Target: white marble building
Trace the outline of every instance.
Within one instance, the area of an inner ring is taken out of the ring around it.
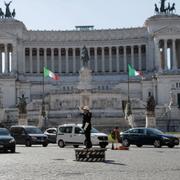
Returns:
[[[95,124],[117,124],[121,121],[123,122],[122,100],[127,100],[127,64],[131,64],[136,70],[141,70],[144,74],[144,78],[134,77],[130,79],[130,97],[132,101],[133,112],[137,123],[142,124],[145,122],[145,107],[147,98],[149,93],[153,94],[157,104],[156,108],[157,120],[161,123],[171,120],[178,122],[180,115],[180,79],[180,16],[173,14],[158,14],[147,19],[142,27],[118,29],[89,29],[86,27],[74,30],[64,31],[29,31],[22,22],[12,18],[0,18],[0,115],[1,121],[16,121],[18,112],[16,106],[18,102],[18,98],[24,93],[27,98],[28,119],[37,123],[40,115],[40,111],[42,103],[42,92],[43,68],[44,66],[61,76],[60,80],[56,81],[46,78],[45,81],[45,97],[46,109],[48,116],[48,120],[50,124],[60,124],[64,122],[71,122],[79,118],[79,114],[78,107],[83,104],[89,105],[94,115]],[[83,91],[77,88],[79,83],[79,74],[82,63],[80,59],[81,50],[84,45],[87,47],[90,56],[89,67],[92,72],[92,89],[87,91]],[[172,99],[172,106],[168,109],[168,105]],[[176,122],[173,126],[177,126]]]

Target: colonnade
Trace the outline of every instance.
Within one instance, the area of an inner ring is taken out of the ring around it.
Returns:
[[[12,71],[12,63],[13,49],[13,45],[11,44],[0,44],[0,71],[1,75],[2,73],[4,74],[8,73]]]
[[[48,68],[54,72],[59,73],[71,74],[78,73],[82,65],[81,58],[80,59],[81,51],[81,47],[63,48],[58,48],[54,47],[54,48],[24,47],[24,58],[25,60],[23,68],[23,73],[42,73],[44,66]],[[123,46],[101,47],[87,47],[89,54],[88,52],[90,58],[89,65],[93,72],[98,73],[126,72],[127,72],[127,64],[131,64],[134,67],[139,70],[146,70],[147,53],[146,52],[146,45],[134,45],[130,46]]]
[[[159,71],[170,70],[176,70],[180,68],[180,40],[178,39],[161,39],[159,40],[155,40],[156,50],[156,66],[158,67]]]

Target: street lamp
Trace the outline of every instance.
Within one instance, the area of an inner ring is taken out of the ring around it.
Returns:
[[[158,104],[158,100],[157,91],[157,85],[158,79],[158,75],[156,72],[152,77],[153,91],[153,96],[155,97],[155,101],[157,105]]]
[[[46,130],[47,128],[46,116],[45,105],[45,101],[43,99],[42,105],[41,114],[43,118],[44,123],[43,126]]]

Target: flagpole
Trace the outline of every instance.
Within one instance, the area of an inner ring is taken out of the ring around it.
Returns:
[[[44,80],[45,82],[44,73],[44,66],[43,69],[43,74],[42,72],[43,77],[43,89],[42,102],[42,110],[41,114],[43,117],[44,123],[44,127],[46,130],[46,118],[45,105],[45,85],[44,84],[45,84]]]
[[[128,69],[128,104],[130,100],[130,88],[129,75],[129,66]]]

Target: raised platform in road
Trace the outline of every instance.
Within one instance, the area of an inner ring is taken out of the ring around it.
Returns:
[[[77,148],[79,149],[75,149],[75,156],[77,161],[90,162],[104,162],[105,160],[105,151],[108,149],[104,148],[93,148],[87,149]]]

